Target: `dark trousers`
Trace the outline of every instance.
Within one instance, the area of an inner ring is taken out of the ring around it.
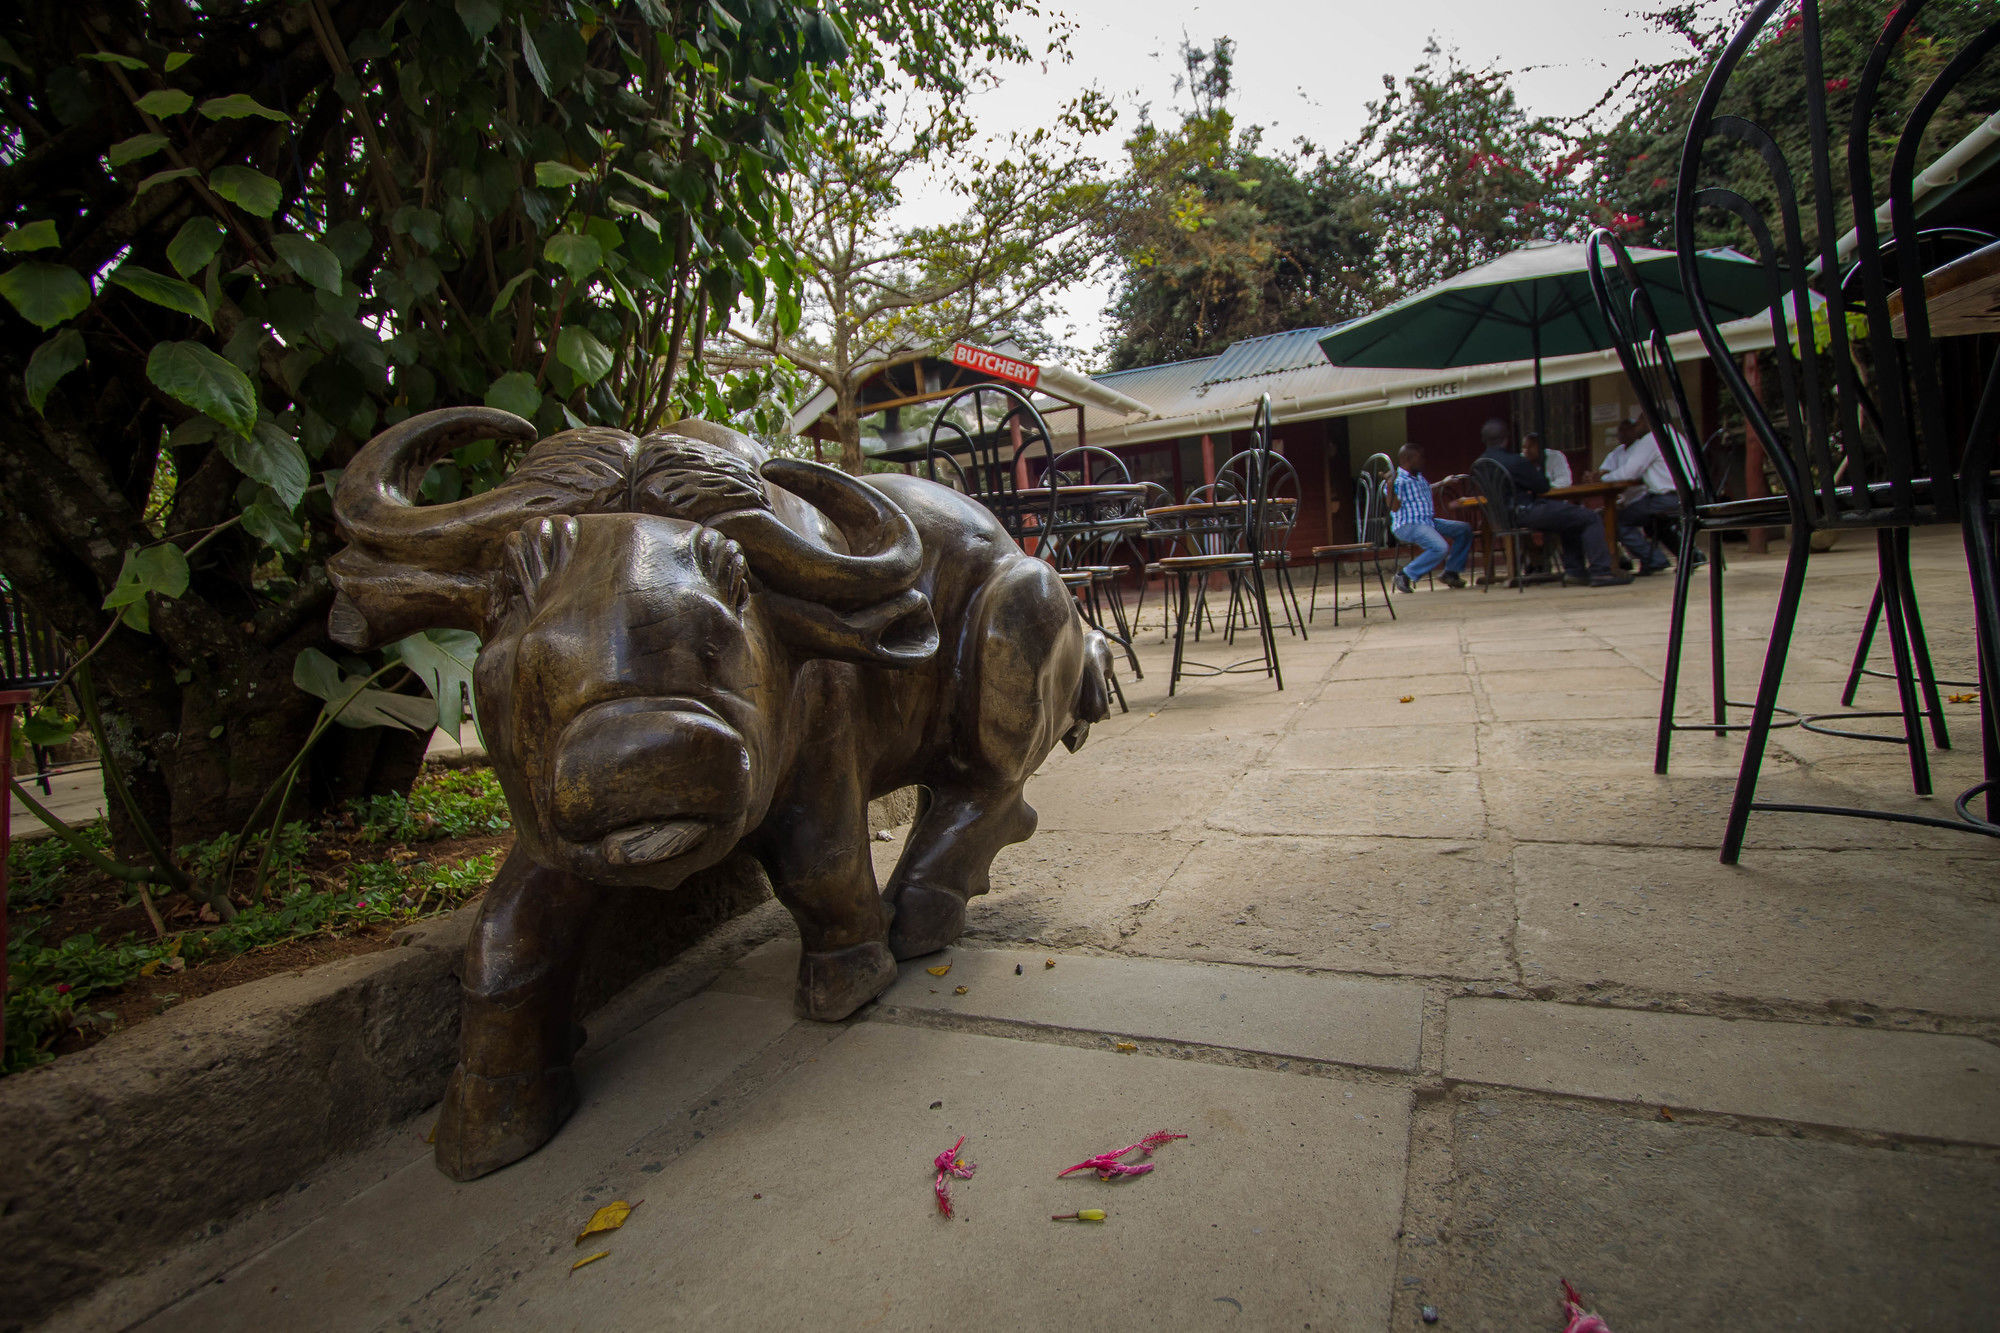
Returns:
[[[1669,555],[1666,549],[1649,538],[1644,525],[1654,519],[1678,516],[1680,509],[1677,497],[1670,494],[1648,493],[1642,499],[1619,507],[1619,538],[1626,551],[1646,569],[1664,569],[1669,563]]]
[[[1609,574],[1611,570],[1611,556],[1603,531],[1602,519],[1596,511],[1564,501],[1538,500],[1523,507],[1518,514],[1523,527],[1556,535],[1561,540],[1566,570],[1572,577],[1590,577]]]

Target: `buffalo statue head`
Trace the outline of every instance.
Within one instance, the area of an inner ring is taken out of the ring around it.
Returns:
[[[328,564],[338,594],[330,621],[335,640],[358,650],[433,626],[471,629],[484,641],[474,674],[483,732],[525,852],[537,863],[599,882],[669,888],[719,859],[764,818],[776,780],[801,742],[784,725],[808,679],[800,665],[815,657],[901,668],[931,659],[939,636],[920,578],[925,552],[909,517],[879,490],[817,463],[770,459],[747,437],[695,420],[648,438],[599,427],[567,431],[534,444],[512,476],[489,492],[419,508],[410,497],[428,469],[445,451],[484,437],[523,445],[535,439],[530,423],[491,408],[460,408],[422,414],[381,433],[361,451],[339,480],[334,510],[350,545]]]

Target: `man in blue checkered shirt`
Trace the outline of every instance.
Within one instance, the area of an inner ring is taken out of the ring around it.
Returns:
[[[1407,442],[1398,453],[1399,464],[1389,498],[1392,532],[1397,541],[1422,548],[1417,556],[1393,578],[1398,592],[1413,593],[1415,582],[1443,564],[1442,582],[1453,589],[1466,586],[1462,575],[1470,556],[1472,529],[1470,523],[1436,516],[1433,496],[1437,488],[1460,478],[1450,477],[1432,484],[1422,475],[1423,455],[1418,447]]]

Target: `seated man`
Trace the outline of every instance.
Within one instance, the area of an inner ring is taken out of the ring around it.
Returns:
[[[1567,454],[1560,450],[1545,450],[1538,433],[1530,432],[1523,437],[1521,450],[1523,457],[1539,466],[1553,488],[1562,488],[1573,484],[1573,475]]]
[[[1469,523],[1435,516],[1434,493],[1438,488],[1460,478],[1450,477],[1432,484],[1422,475],[1423,455],[1419,447],[1406,442],[1398,453],[1399,466],[1387,499],[1391,513],[1391,529],[1397,541],[1421,547],[1419,554],[1393,578],[1398,592],[1413,593],[1415,580],[1424,577],[1443,563],[1442,581],[1454,589],[1466,586],[1462,574],[1470,556],[1472,529]]]
[[[1515,519],[1522,527],[1555,534],[1561,540],[1567,572],[1593,587],[1614,586],[1631,583],[1631,576],[1614,572],[1601,521],[1596,512],[1575,504],[1541,498],[1551,485],[1541,469],[1511,449],[1511,433],[1505,421],[1490,419],[1481,427],[1481,439],[1485,447],[1480,460],[1493,460],[1509,475],[1518,494]]]
[[[1659,518],[1679,516],[1680,508],[1678,493],[1671,471],[1662,456],[1655,436],[1633,421],[1622,421],[1618,428],[1619,445],[1608,453],[1598,468],[1599,479],[1608,482],[1631,482],[1634,486],[1619,498],[1619,536],[1621,544],[1638,564],[1640,574],[1649,575],[1671,567],[1666,549],[1649,538],[1644,525]],[[1699,554],[1692,563],[1701,564]]]

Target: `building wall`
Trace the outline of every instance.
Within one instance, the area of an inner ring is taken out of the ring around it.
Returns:
[[[1415,406],[1407,410],[1408,438],[1424,450],[1426,475],[1434,480],[1451,474],[1468,472],[1483,448],[1479,431],[1487,420],[1498,417],[1513,428],[1511,394],[1499,393],[1452,399]]]

